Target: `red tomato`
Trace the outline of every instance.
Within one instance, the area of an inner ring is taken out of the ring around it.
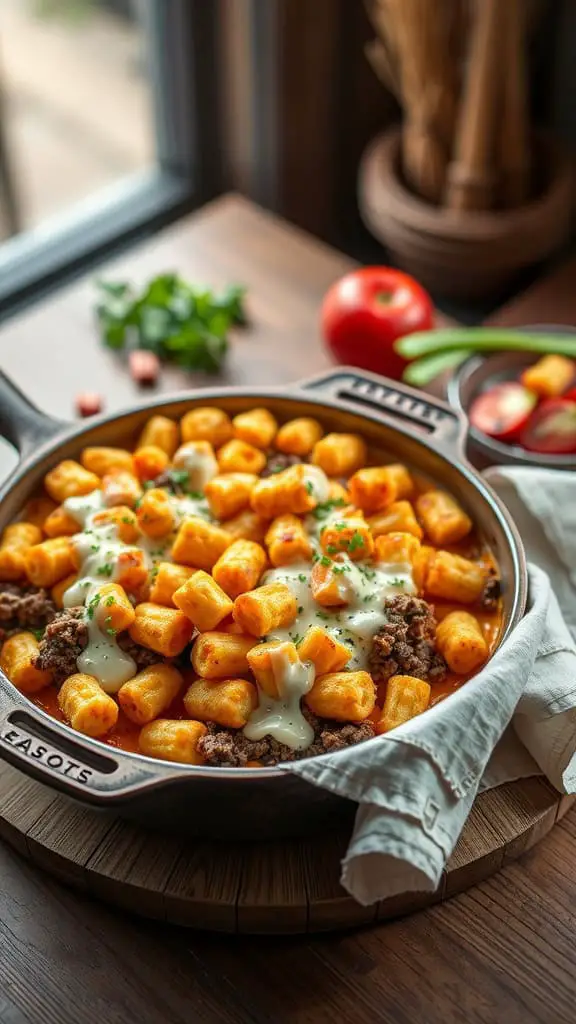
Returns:
[[[576,401],[562,397],[549,399],[541,403],[537,410],[533,413],[520,437],[520,442],[527,450],[544,454],[569,454],[576,453]]]
[[[576,387],[572,387],[561,396],[562,398],[571,400],[572,401],[576,401]]]
[[[416,331],[431,329],[434,321],[434,308],[430,296],[412,277],[398,270],[384,266],[380,267],[365,267],[344,276],[331,287],[324,298],[321,315],[323,336],[337,362],[350,364],[377,372],[399,380],[408,362],[392,349],[396,339]]]
[[[516,439],[528,422],[538,400],[536,394],[514,380],[496,385],[479,395],[470,406],[469,417],[471,425],[485,434],[506,443]]]

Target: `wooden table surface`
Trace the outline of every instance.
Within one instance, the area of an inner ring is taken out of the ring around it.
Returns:
[[[572,1024],[576,1019],[576,813],[574,809],[536,848],[486,882],[447,903],[402,920],[360,932],[311,938],[225,938],[137,920],[72,892],[21,861],[10,849],[0,845],[0,1024],[126,1024],[245,1024],[360,1024],[384,1021],[396,1024]],[[152,272],[174,269],[214,284],[237,280],[249,285],[252,327],[235,337],[227,381],[259,383],[293,380],[324,368],[328,362],[320,347],[317,323],[319,301],[327,285],[352,265],[348,259],[234,197],[226,197],[136,250],[109,269],[142,282]],[[69,416],[75,391],[88,388],[105,392],[110,409],[130,403],[138,395],[124,368],[96,342],[91,316],[92,284],[86,280],[7,324],[0,332],[0,364],[42,408],[61,417]],[[576,261],[549,282],[541,283],[502,312],[507,324],[541,320],[576,323]],[[185,385],[180,374],[165,373],[162,389]]]

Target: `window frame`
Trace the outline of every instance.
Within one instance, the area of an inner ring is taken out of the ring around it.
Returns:
[[[219,4],[198,0],[145,0],[141,22],[145,32],[152,99],[152,117],[157,149],[156,165],[122,179],[33,228],[0,243],[0,315],[6,315],[60,283],[81,274],[108,254],[152,233],[160,227],[218,194],[222,189],[223,168],[221,138],[218,21]]]

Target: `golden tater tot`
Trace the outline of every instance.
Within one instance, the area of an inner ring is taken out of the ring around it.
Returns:
[[[329,673],[317,677],[311,690],[305,697],[304,701],[311,711],[319,716],[336,720],[353,722],[365,720],[374,711],[376,694],[375,685],[369,672],[359,671]]]
[[[160,415],[154,415],[147,422],[140,436],[137,446],[139,448],[153,446],[162,449],[171,460],[179,444],[179,428],[177,423],[167,417]]]
[[[459,674],[467,674],[478,668],[487,658],[489,651],[488,646],[477,618],[466,611],[454,611],[446,616],[437,626],[436,635],[438,649],[445,659],[450,669]]]
[[[180,423],[182,438],[183,442],[200,440],[208,441],[216,450],[233,438],[233,427],[229,416],[221,409],[214,407],[198,407],[185,414]]]
[[[296,599],[290,590],[285,584],[279,582],[267,584],[237,597],[234,604],[234,619],[242,628],[244,632],[256,636],[263,636],[278,628],[286,627],[293,622],[297,614],[297,604]]]
[[[382,713],[376,725],[376,732],[381,733],[387,732],[401,725],[425,711],[429,704],[431,692],[431,686],[423,680],[410,676],[395,675],[388,680]]]
[[[272,414],[266,408],[256,408],[236,416],[232,419],[235,437],[257,448],[264,449],[269,448],[276,434],[278,427],[276,420]]]
[[[187,713],[191,719],[208,722],[213,721],[227,728],[240,729],[245,726],[251,713],[258,705],[257,689],[252,682],[239,678],[227,679],[197,679],[191,683],[184,696],[184,705]]]
[[[432,541],[434,545],[439,546],[454,544],[468,535],[472,528],[472,521],[452,496],[441,490],[432,490],[420,495],[416,501],[416,511],[427,535]]]
[[[309,455],[315,445],[323,435],[323,429],[320,423],[313,418],[301,417],[290,421],[281,426],[276,436],[275,447],[281,452],[302,457]]]
[[[312,462],[323,470],[330,477],[346,477],[365,466],[367,459],[367,447],[365,442],[359,435],[353,434],[330,433],[318,441],[313,448]]]

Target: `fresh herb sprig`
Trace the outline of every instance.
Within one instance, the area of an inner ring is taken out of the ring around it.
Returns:
[[[221,369],[228,349],[228,332],[233,325],[247,322],[244,307],[245,288],[234,284],[220,293],[189,284],[176,273],[166,273],[153,278],[140,293],[128,282],[97,282],[98,294],[96,314],[102,340],[110,349],[121,350],[128,346],[150,350],[163,360],[175,363],[186,369],[215,373]]]

